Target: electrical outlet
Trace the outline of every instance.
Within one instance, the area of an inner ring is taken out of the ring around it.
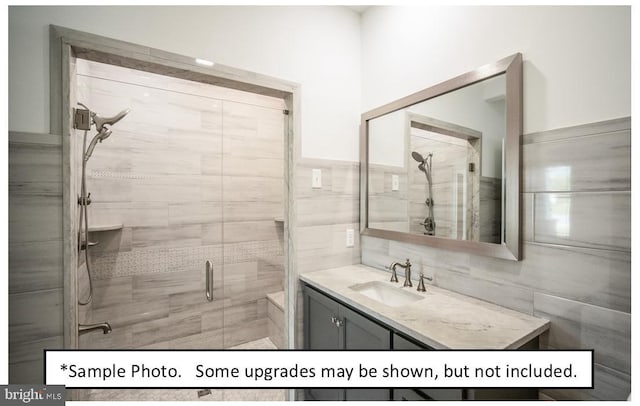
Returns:
[[[399,189],[399,179],[398,175],[392,175],[392,191],[398,191]]]
[[[346,232],[346,247],[351,248],[349,247],[354,247],[354,229],[347,229]]]
[[[312,188],[322,188],[322,173],[321,169],[312,169]]]

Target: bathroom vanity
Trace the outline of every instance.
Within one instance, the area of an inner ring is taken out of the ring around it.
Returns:
[[[344,350],[427,350],[450,349],[538,349],[538,335],[549,329],[549,321],[429,285],[425,292],[417,292],[415,287],[402,287],[402,283],[389,282],[390,274],[364,265],[353,265],[344,267],[312,272],[299,276],[303,283],[305,349]],[[533,389],[425,389],[308,389],[305,393],[306,399],[315,400],[479,400],[502,399],[537,399],[537,391]]]

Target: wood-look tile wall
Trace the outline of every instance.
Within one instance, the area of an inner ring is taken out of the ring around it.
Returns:
[[[426,154],[433,153],[433,190],[435,204],[436,236],[453,237],[490,242],[500,238],[501,179],[477,176],[477,172],[468,172],[468,163],[477,161],[477,154],[472,146],[455,142],[447,142],[448,137],[436,135],[432,139],[417,135],[424,130],[413,129],[416,133],[411,136],[412,149]],[[368,203],[369,227],[418,234],[423,234],[425,230],[421,224],[427,215],[426,197],[428,193],[428,188],[424,173],[419,170],[415,161],[409,157],[409,168],[369,163],[368,174]],[[398,176],[399,190],[392,190],[392,176]],[[461,198],[466,194],[466,202]]]
[[[94,288],[94,300],[85,322],[110,321],[113,334],[90,333],[81,337],[81,346],[87,348],[226,348],[269,335],[266,294],[283,290],[284,267],[282,222],[273,221],[284,214],[284,120],[282,100],[78,59],[78,100],[106,116],[128,107],[132,109],[128,116],[114,126],[111,138],[98,145],[88,164],[88,189],[91,193],[90,222],[95,225],[123,224],[123,230],[92,233],[91,238],[101,243],[92,250]],[[214,303],[205,299],[205,263],[208,259],[214,264]]]
[[[477,240],[479,236],[478,226],[479,198],[478,190],[479,186],[478,172],[468,172],[469,162],[478,165],[478,156],[469,142],[455,138],[412,127],[410,140],[411,150],[419,152],[426,157],[430,152],[432,155],[432,189],[434,204],[435,235],[440,237]],[[424,222],[428,214],[428,209],[425,202],[429,194],[425,173],[418,169],[418,164],[410,158],[408,171],[409,175],[409,231],[414,234],[424,234],[425,228],[420,223]],[[462,196],[466,195],[466,201]]]
[[[295,169],[294,200],[296,218],[295,239],[295,261],[297,274],[360,263],[359,214],[359,163],[352,162],[302,158],[297,163]],[[298,286],[296,298],[296,348],[303,348],[302,318],[303,312],[301,291]],[[312,169],[320,169],[322,174],[322,187],[318,189],[312,188]],[[346,229],[354,229],[354,247],[346,247]]]
[[[409,194],[408,173],[407,169],[403,167],[374,164],[370,164],[368,172],[369,216],[369,227],[406,232],[409,230]],[[392,178],[394,175],[398,177],[398,190],[392,190]]]
[[[409,256],[417,271],[433,277],[436,285],[551,320],[551,329],[542,339],[543,348],[569,349],[574,348],[595,349],[595,388],[591,390],[554,389],[541,391],[544,396],[559,399],[626,399],[630,391],[631,308],[630,197],[631,178],[630,167],[630,118],[523,136],[522,150],[523,164],[523,261],[514,262],[367,237],[362,237],[362,263],[381,269],[392,261]]]
[[[502,179],[480,176],[479,191],[479,219],[480,241],[497,243],[500,241],[501,233],[502,203]]]
[[[63,348],[62,206],[62,147],[60,136],[47,134],[34,134],[9,132],[9,301],[9,384],[43,383],[42,365],[43,349]]]

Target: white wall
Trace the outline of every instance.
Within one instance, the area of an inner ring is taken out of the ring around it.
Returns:
[[[369,121],[368,125],[369,137],[369,162],[372,164],[392,166],[403,168],[405,166],[406,120],[406,113],[404,109],[381,116]]]
[[[408,108],[409,111],[426,117],[432,118],[480,132],[482,137],[481,148],[481,170],[480,175],[489,177],[502,178],[502,142],[506,133],[505,110],[504,101],[498,104],[485,100],[485,94],[489,87],[495,97],[501,94],[504,98],[506,86],[504,74],[447,94],[437,98],[424,101]]]
[[[412,144],[409,151],[405,152],[407,116],[406,112],[418,114],[427,118],[431,118],[480,132],[482,137],[482,176],[501,178],[502,158],[502,143],[506,129],[504,109],[504,98],[506,86],[504,74],[444,95],[435,99],[427,100],[404,109],[392,112],[369,121],[368,125],[369,135],[369,161],[373,164],[404,167],[406,158],[413,148]],[[488,100],[502,96],[502,100],[494,101]],[[424,153],[428,151],[418,151]]]
[[[524,132],[528,133],[626,116],[631,115],[631,68],[630,45],[631,19],[630,6],[620,7],[372,7],[363,14],[361,22],[362,50],[362,90],[363,112],[517,52],[523,52],[524,62]]]
[[[49,67],[48,24],[54,24],[189,56],[204,58],[223,64],[300,83],[302,87],[302,155],[306,157],[358,161],[358,131],[360,108],[360,35],[358,14],[345,7],[80,7],[9,7],[9,131],[49,132]]]

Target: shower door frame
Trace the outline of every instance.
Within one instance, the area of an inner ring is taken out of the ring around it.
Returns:
[[[77,56],[96,61],[165,75],[284,99],[286,106],[284,148],[285,163],[284,167],[285,253],[284,271],[286,339],[286,348],[295,348],[297,276],[295,270],[295,203],[293,198],[294,168],[301,155],[300,140],[301,121],[300,116],[300,84],[223,65],[204,66],[196,63],[195,58],[50,24],[50,133],[62,134],[63,209],[63,277],[64,293],[63,314],[64,348],[78,349],[77,263],[78,259],[77,244],[78,225],[76,215],[79,176],[76,169],[77,139],[74,135],[72,102],[74,97],[75,60]]]

